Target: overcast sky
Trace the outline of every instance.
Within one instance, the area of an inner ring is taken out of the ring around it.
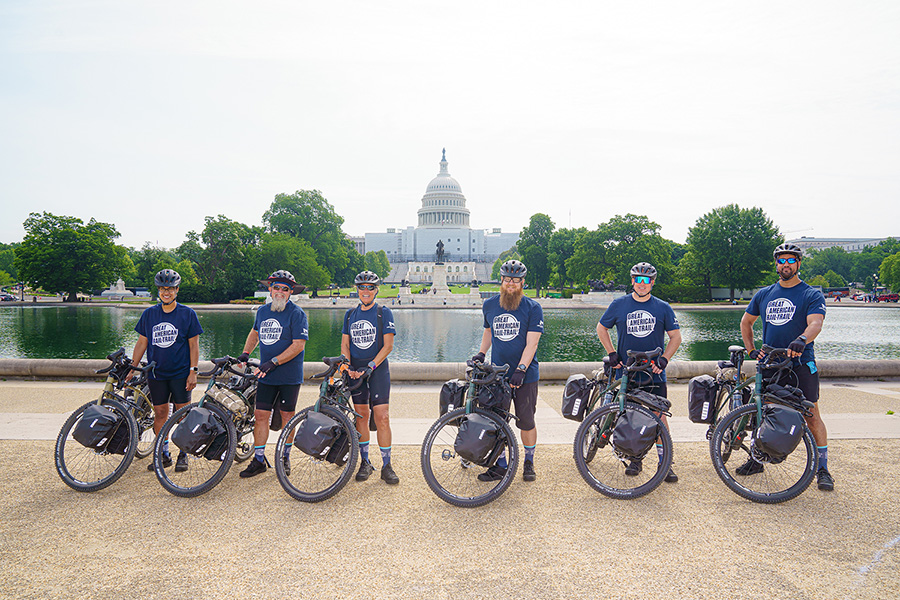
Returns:
[[[427,183],[438,173],[442,147],[466,197],[473,227],[519,231],[536,211],[548,214],[558,227],[596,226],[617,214],[643,214],[660,224],[663,236],[681,243],[699,216],[727,203],[762,207],[787,237],[900,237],[900,2],[856,2],[465,2],[140,1],[2,1],[0,9],[0,242],[20,241],[28,212],[43,211],[115,223],[126,246],[178,246],[188,230],[202,230],[204,216],[222,214],[246,224],[257,224],[277,193],[318,188],[345,219],[345,232],[354,235],[413,225]]]

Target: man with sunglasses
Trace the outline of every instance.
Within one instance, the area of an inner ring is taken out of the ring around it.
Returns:
[[[145,310],[134,329],[139,335],[132,354],[132,364],[139,365],[146,351],[148,362],[156,362],[156,366],[148,375],[148,385],[154,410],[154,432],[158,434],[169,415],[169,403],[173,403],[176,411],[191,402],[191,392],[197,385],[199,354],[199,336],[203,331],[195,311],[189,307],[176,302],[182,276],[172,269],[163,269],[155,275],[154,282],[157,287],[160,303]],[[174,469],[180,473],[188,469],[187,454],[180,452]],[[164,440],[162,466],[169,467],[172,463],[169,448],[169,440]],[[147,469],[152,471],[154,467],[152,460]]]
[[[743,342],[751,359],[757,359],[763,354],[755,349],[753,325],[759,316],[765,311],[762,332],[763,343],[776,348],[788,348],[788,353],[793,359],[792,371],[806,399],[815,404],[806,420],[818,446],[819,468],[817,475],[817,485],[820,490],[831,491],[834,487],[833,479],[827,468],[827,431],[818,407],[819,387],[819,377],[816,365],[813,341],[821,331],[826,311],[825,299],[823,293],[800,279],[799,274],[803,250],[795,244],[785,243],[775,248],[774,254],[779,281],[760,290],[754,295],[741,320],[740,327]],[[750,459],[735,470],[738,475],[748,476],[763,472],[764,465]]]
[[[483,304],[483,336],[479,352],[471,358],[473,362],[484,362],[487,351],[492,348],[491,364],[498,366],[503,364],[511,366],[507,373],[510,386],[513,390],[513,398],[520,436],[525,451],[523,477],[525,481],[535,481],[534,457],[537,435],[534,417],[538,392],[539,366],[535,356],[544,325],[542,307],[538,302],[524,295],[524,280],[527,273],[526,265],[516,260],[509,260],[502,265],[500,271],[501,281],[500,294],[487,299]],[[485,472],[479,475],[478,479],[484,481],[495,481],[503,478],[507,468],[505,453]]]
[[[682,340],[679,323],[670,305],[651,294],[657,275],[657,269],[649,263],[641,262],[632,267],[630,272],[633,288],[632,293],[614,300],[601,317],[596,329],[598,337],[610,358],[610,364],[616,368],[615,377],[621,377],[622,360],[627,358],[627,351],[651,351],[664,346],[665,337],[669,337],[663,353],[656,358],[649,381],[636,381],[644,390],[662,397],[667,397],[667,382],[665,370],[669,361],[676,352]],[[637,476],[642,470],[642,460],[631,460],[625,471],[626,476]],[[678,482],[678,477],[671,468],[664,480],[670,483]],[[616,326],[618,344],[614,347],[608,330]],[[664,425],[668,427],[665,415],[660,415]],[[658,442],[657,453],[662,455],[662,447]]]
[[[269,432],[269,423],[272,410],[279,409],[284,424],[294,415],[301,385],[303,380],[303,364],[305,344],[308,339],[308,322],[306,313],[290,299],[296,285],[293,275],[287,270],[277,270],[260,283],[268,284],[271,301],[258,309],[253,327],[249,333],[242,353],[237,360],[245,363],[256,346],[260,344],[260,358],[259,377],[256,395],[254,437],[255,457],[240,474],[240,478],[249,478],[266,471],[269,463],[264,455]],[[293,437],[287,441],[281,460],[286,474],[290,475],[290,455]]]
[[[375,301],[380,281],[378,275],[370,271],[362,271],[355,277],[355,283],[360,301],[358,306],[346,312],[342,332],[341,353],[350,359],[352,378],[366,377],[364,381],[352,394],[354,408],[360,416],[356,420],[361,458],[361,464],[355,481],[366,481],[375,470],[369,459],[370,432],[369,428],[370,406],[377,431],[377,439],[382,459],[381,479],[390,485],[399,484],[399,478],[394,471],[391,464],[392,435],[389,417],[390,377],[388,357],[393,348],[393,340],[396,332],[392,312],[389,308],[380,306]]]

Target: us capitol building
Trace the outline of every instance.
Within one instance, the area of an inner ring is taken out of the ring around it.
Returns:
[[[398,282],[402,279],[407,279],[414,283],[431,281],[438,242],[443,244],[443,261],[447,268],[447,281],[466,283],[476,279],[488,282],[493,264],[501,253],[513,247],[519,238],[518,233],[502,233],[499,227],[491,230],[471,229],[470,214],[460,184],[448,173],[448,164],[444,149],[440,163],[440,171],[427,187],[418,212],[418,226],[401,229],[390,228],[384,233],[366,233],[361,253],[384,250],[392,266],[391,274],[385,278],[385,282]]]

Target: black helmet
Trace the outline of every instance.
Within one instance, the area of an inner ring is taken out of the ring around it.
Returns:
[[[773,253],[773,257],[777,258],[781,254],[789,253],[790,254],[794,254],[798,259],[802,258],[803,251],[800,247],[795,244],[787,242],[777,246]]]
[[[154,278],[154,282],[157,287],[178,287],[181,282],[181,277],[177,272],[172,269],[163,269],[156,274]]]
[[[284,270],[275,270],[264,282],[269,284],[278,283],[286,285],[293,289],[296,285],[295,277],[288,271]]]
[[[500,267],[500,277],[513,277],[524,278],[527,273],[527,268],[523,263],[517,260],[508,260]]]
[[[630,274],[632,277],[637,276],[646,276],[652,279],[657,276],[657,271],[655,267],[651,264],[646,262],[641,262],[634,265],[631,269]]]
[[[357,286],[361,284],[365,284],[380,285],[380,279],[378,275],[370,271],[366,270],[359,273],[356,277],[354,281],[354,285]]]

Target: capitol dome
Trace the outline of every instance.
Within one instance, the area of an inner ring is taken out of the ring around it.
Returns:
[[[422,199],[422,207],[418,212],[418,226],[430,228],[450,227],[455,228],[469,228],[469,211],[466,207],[466,200],[457,181],[448,173],[448,164],[444,148],[442,155],[442,159],[440,163],[440,172],[427,186],[425,194]]]

